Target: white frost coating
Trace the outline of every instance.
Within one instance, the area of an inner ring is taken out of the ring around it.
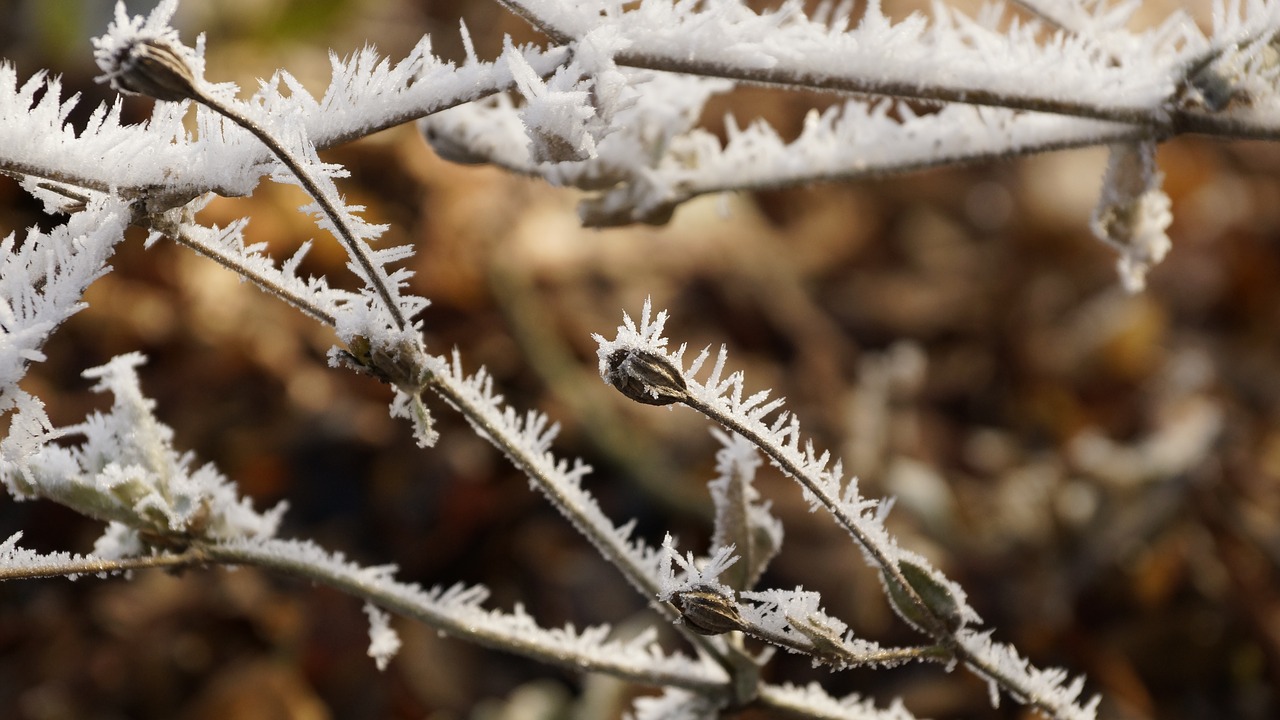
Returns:
[[[648,696],[640,697],[633,703],[633,712],[624,716],[630,720],[714,720],[720,717],[720,711],[724,703],[710,698],[704,694],[696,694],[679,688],[667,688],[657,697]]]
[[[871,2],[855,28],[843,32],[844,17],[831,24],[806,17],[796,3],[758,14],[741,3],[723,0],[693,3],[647,0],[623,13],[613,2],[565,3],[554,0],[522,0],[518,4],[570,36],[579,37],[603,27],[613,28],[631,44],[627,54],[677,63],[694,62],[713,67],[754,68],[776,76],[814,79],[850,78],[868,89],[941,87],[1018,96],[1037,95],[1059,102],[1154,112],[1173,93],[1181,61],[1196,35],[1171,35],[1166,29],[1133,35],[1130,44],[1112,43],[1101,53],[1093,41],[1060,34],[1049,42],[1037,42],[1038,27],[1016,25],[1007,32],[997,32],[942,5],[934,4],[932,23],[915,14],[895,24],[882,14],[879,3]]]
[[[682,139],[673,152],[678,159],[660,164],[655,172],[678,199],[720,190],[762,188],[815,180],[851,178],[1009,155],[1028,150],[1091,144],[1134,132],[1131,126],[1113,122],[953,104],[925,116],[892,117],[893,105],[884,102],[851,101],[822,112],[813,110],[807,115],[800,135],[793,142],[784,142],[770,126],[760,121],[741,129],[731,119],[726,126],[727,141],[722,148],[719,142],[693,134]]]
[[[634,521],[618,527],[604,514],[596,500],[581,484],[592,469],[579,459],[569,461],[555,457],[549,448],[559,428],[544,415],[531,410],[522,415],[506,404],[494,390],[492,376],[483,368],[468,377],[462,366],[460,354],[455,351],[451,362],[442,357],[428,357],[427,368],[435,377],[435,382],[446,390],[440,394],[456,408],[464,404],[468,409],[464,413],[476,434],[489,440],[530,477],[530,485],[541,493],[609,560],[619,567],[630,583],[647,596],[657,587],[662,559],[659,551],[632,537]]]
[[[1000,689],[1009,690],[1010,684],[1003,680],[1011,680],[1028,691],[1030,695],[1015,698],[1022,702],[1035,702],[1043,707],[1052,708],[1055,717],[1065,720],[1094,720],[1101,698],[1095,695],[1082,705],[1080,697],[1084,687],[1084,677],[1071,679],[1067,671],[1060,668],[1039,669],[1034,667],[1011,646],[992,641],[989,633],[965,629],[956,634],[957,641],[972,655],[994,665],[1002,680],[987,677],[993,696],[998,698]],[[979,675],[987,674],[970,664]]]
[[[803,686],[785,684],[780,686],[766,685],[761,688],[761,696],[767,698],[773,707],[781,709],[790,709],[802,716],[847,720],[915,720],[915,716],[908,711],[899,699],[895,699],[885,709],[877,708],[872,700],[853,695],[838,699],[831,696],[816,682]]]
[[[0,167],[102,190],[136,191],[164,186],[166,192],[193,197],[212,190],[224,195],[248,195],[274,162],[268,151],[248,132],[206,108],[197,107],[194,136],[182,124],[189,107],[185,103],[156,103],[151,119],[142,125],[121,125],[119,102],[96,108],[85,130],[78,133],[65,121],[78,98],[63,99],[60,82],[41,73],[20,84],[13,65],[0,60]],[[332,80],[323,97],[317,101],[289,74],[281,71],[242,104],[277,135],[296,123],[318,147],[327,147],[507,88],[513,80],[505,63],[471,61],[459,67],[432,56],[429,38],[424,38],[405,59],[393,65],[368,48],[347,59],[332,57]],[[177,41],[161,7],[149,18],[117,19],[110,32],[97,39],[100,55],[109,56],[142,36],[162,36]],[[548,73],[566,59],[563,48],[520,50],[521,58],[538,73]],[[205,89],[224,100],[235,96],[235,86],[205,83]],[[202,41],[186,57],[195,71],[204,72]]]
[[[1112,145],[1101,196],[1091,222],[1091,228],[1097,237],[1117,250],[1120,255],[1117,266],[1122,285],[1131,293],[1141,292],[1145,287],[1147,273],[1166,256],[1172,246],[1166,230],[1172,222],[1171,201],[1161,188],[1163,174],[1157,170],[1155,162],[1156,144],[1149,142]]]
[[[590,121],[596,118],[596,111],[590,102],[590,86],[579,81],[573,63],[559,70],[548,82],[544,82],[511,43],[509,37],[503,57],[511,70],[517,88],[526,102],[519,113],[529,135],[531,154],[535,159],[556,162],[588,159],[596,156],[595,142]]]
[[[491,646],[571,668],[600,669],[639,679],[656,675],[672,680],[683,678],[696,685],[715,686],[728,682],[724,672],[716,664],[679,655],[667,655],[661,648],[653,631],[628,640],[610,639],[610,627],[598,626],[583,628],[543,628],[519,606],[511,614],[482,607],[489,591],[481,585],[426,588],[393,579],[393,567],[363,567],[346,559],[341,553],[330,553],[312,542],[271,539],[238,539],[220,545],[227,551],[218,557],[234,558],[280,570],[290,571],[355,592],[396,613],[411,616],[441,630],[487,646]]]
[[[261,287],[279,289],[274,294],[295,306],[313,309],[332,317],[338,317],[345,308],[362,301],[362,297],[347,291],[330,288],[325,277],[301,278],[297,273],[301,263],[311,248],[311,241],[304,242],[295,253],[278,266],[274,260],[266,254],[267,243],[245,245],[243,233],[249,222],[247,218],[241,218],[222,228],[215,226],[207,228],[193,223],[180,223],[179,227],[186,241],[199,252],[230,268],[243,277],[254,279]]]
[[[492,163],[516,172],[535,173],[529,146],[530,142],[519,113],[509,93],[499,93],[486,99],[457,106],[428,116],[419,121],[418,127],[434,151],[443,159],[463,164]]]
[[[74,581],[80,575],[58,572],[57,568],[75,564],[90,563],[103,558],[66,552],[43,553],[20,547],[18,543],[22,536],[23,532],[16,532],[0,544],[0,570],[65,576]],[[98,577],[105,577],[107,572],[98,573]]]
[[[104,35],[93,38],[95,62],[106,74],[97,80],[110,80],[113,88],[123,92],[128,92],[117,83],[116,79],[122,66],[122,59],[138,42],[157,41],[166,45],[181,55],[197,81],[203,78],[205,68],[203,47],[204,41],[203,34],[197,41],[197,47],[195,51],[182,45],[177,30],[171,26],[170,22],[178,7],[178,0],[161,0],[146,18],[128,15],[123,0],[118,0],[115,9],[115,16]]]
[[[135,533],[211,539],[273,536],[284,511],[283,503],[265,514],[254,511],[248,500],[237,497],[235,487],[211,466],[192,467],[195,458],[172,449],[173,431],[153,416],[154,402],[142,395],[135,369],[144,362],[141,355],[133,352],[83,374],[99,382],[93,389],[114,394],[111,412],[90,414],[82,424],[54,430],[38,404],[24,403],[12,420],[10,434],[0,442],[0,479],[16,499],[43,497],[65,505],[89,517],[116,522]],[[117,554],[132,541],[113,526],[101,542],[102,551]],[[84,438],[78,445],[53,444],[71,437]]]
[[[15,402],[17,384],[25,375],[30,363],[44,360],[41,349],[49,336],[64,320],[85,307],[81,297],[87,286],[110,269],[106,262],[123,235],[129,216],[127,205],[117,200],[95,199],[82,211],[71,216],[66,223],[47,234],[36,230],[29,231],[20,246],[12,232],[0,242],[0,351],[0,413],[7,411]]]
[[[391,628],[389,615],[372,603],[365,603],[363,609],[369,621],[369,630],[370,642],[367,654],[374,659],[378,670],[384,670],[390,661],[397,653],[401,646],[401,641],[395,630]]]
[[[673,537],[669,533],[665,536],[662,548],[662,573],[658,600],[668,601],[677,593],[688,591],[707,590],[715,590],[729,597],[733,597],[733,590],[719,581],[719,576],[739,559],[733,555],[733,547],[720,547],[711,556],[701,563],[689,552],[685,558],[676,550]]]

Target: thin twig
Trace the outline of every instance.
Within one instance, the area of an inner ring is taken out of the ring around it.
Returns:
[[[57,577],[72,577],[84,575],[112,574],[150,568],[175,569],[206,564],[208,560],[199,548],[194,547],[177,554],[164,554],[111,560],[100,558],[81,558],[63,562],[49,562],[18,567],[0,567],[0,581]]]
[[[263,290],[289,303],[317,321],[332,328],[336,325],[336,319],[332,314],[315,304],[311,299],[293,292],[264,275],[249,268],[233,256],[194,239],[182,225],[154,222],[148,226],[184,246],[199,254],[216,262],[234,273],[258,286]]]
[[[303,162],[256,121],[197,88],[196,100],[248,131],[261,141],[297,178],[306,192],[317,202],[334,227],[340,239],[366,275],[368,280],[376,289],[386,309],[399,329],[403,330],[406,325],[406,320],[389,287],[390,280],[379,266],[374,265],[368,254],[366,243],[355,235],[339,211],[333,199],[319,185]]]

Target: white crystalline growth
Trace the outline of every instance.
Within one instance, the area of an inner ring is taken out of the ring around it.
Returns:
[[[1113,144],[1101,196],[1090,225],[1096,236],[1119,252],[1117,268],[1123,286],[1130,293],[1141,292],[1145,287],[1147,273],[1166,256],[1172,246],[1167,230],[1172,221],[1171,201],[1161,187],[1163,176],[1155,167],[1155,142]]]
[[[401,641],[397,633],[390,625],[390,617],[387,613],[371,603],[366,603],[363,609],[369,621],[369,630],[370,642],[367,654],[374,659],[377,667],[380,671],[384,670],[390,661],[397,653],[401,646]]]
[[[0,478],[13,496],[19,499],[39,497],[57,501],[87,516],[112,523],[100,547],[117,551],[132,544],[122,533],[125,527],[129,532],[187,539],[194,537],[216,540],[273,537],[284,510],[284,504],[262,514],[254,510],[248,500],[238,497],[235,486],[210,465],[195,467],[193,455],[172,448],[173,431],[153,415],[154,402],[143,396],[135,369],[145,361],[139,353],[121,355],[103,366],[86,371],[84,376],[98,380],[95,390],[112,392],[115,398],[110,412],[90,414],[82,424],[54,430],[37,402],[22,402],[12,421],[9,435],[0,442]],[[78,444],[54,444],[69,438],[82,438]]]

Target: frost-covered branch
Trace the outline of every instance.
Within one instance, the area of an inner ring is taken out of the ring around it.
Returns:
[[[172,431],[152,415],[154,403],[142,396],[135,370],[142,359],[128,354],[85,374],[100,381],[96,388],[116,395],[111,412],[91,415],[81,424],[54,430],[34,401],[21,402],[8,436],[0,444],[0,478],[15,499],[46,498],[109,524],[91,556],[58,553],[43,555],[17,547],[18,535],[0,545],[0,579],[112,573],[147,567],[176,568],[214,563],[248,564],[309,578],[471,641],[574,669],[606,672],[647,684],[685,688],[716,696],[725,693],[729,678],[713,664],[661,653],[651,632],[626,642],[608,640],[609,628],[544,630],[520,609],[510,615],[480,608],[488,592],[479,587],[426,590],[392,580],[389,568],[363,568],[310,543],[273,539],[285,505],[258,514],[212,466],[193,468],[193,457],[172,449]],[[84,438],[79,444],[52,444],[52,439]]]
[[[519,607],[511,614],[481,607],[489,592],[481,586],[422,589],[416,585],[395,581],[388,567],[363,567],[308,542],[272,539],[231,541],[219,543],[194,543],[183,551],[117,558],[58,553],[42,554],[19,547],[20,532],[0,544],[0,580],[63,576],[73,579],[85,575],[103,576],[141,569],[156,568],[171,570],[220,564],[251,566],[308,579],[465,640],[578,672],[600,672],[645,685],[683,688],[712,696],[720,693],[728,678],[713,664],[666,653],[657,646],[652,630],[629,640],[610,639],[610,627],[545,629]]]
[[[846,479],[839,461],[832,462],[828,453],[818,453],[801,435],[799,421],[765,391],[744,397],[745,379],[740,371],[725,375],[728,356],[722,347],[705,379],[698,379],[711,351],[702,351],[685,370],[683,358],[685,347],[669,352],[663,331],[667,317],[665,311],[654,314],[647,300],[639,324],[626,315],[613,341],[596,335],[600,372],[605,381],[633,400],[654,405],[684,404],[752,442],[785,474],[799,482],[811,507],[824,509],[852,536],[869,562],[878,569],[891,605],[907,623],[932,637],[940,648],[1018,700],[1058,718],[1092,718],[1099,698],[1079,705],[1082,680],[1067,685],[1064,671],[1037,671],[1007,646],[972,641],[985,635],[972,629],[981,619],[966,602],[964,591],[919,555],[900,547],[883,525],[889,505],[860,496],[856,479]],[[817,646],[824,636],[839,636],[824,619],[809,638]],[[778,629],[810,636],[800,626]],[[773,594],[762,599],[778,601]]]
[[[112,558],[63,552],[40,553],[18,546],[22,533],[18,532],[0,544],[0,581],[57,577],[76,578],[89,575],[101,577],[149,568],[178,569],[202,564],[202,552],[192,548],[176,554],[159,554],[120,558]]]
[[[502,0],[558,42],[580,41],[596,33],[616,35],[627,44],[614,61],[626,66],[841,93],[875,94],[1089,117],[1158,127],[1166,123],[1166,102],[1175,94],[1183,61],[1208,47],[1211,42],[1183,12],[1175,12],[1156,28],[1142,33],[1125,33],[1125,42],[1108,42],[1103,53],[1094,37],[1062,32],[1043,42],[1039,23],[1013,23],[999,29],[1000,13],[989,12],[972,19],[946,6],[935,3],[930,20],[916,14],[895,23],[883,14],[879,2],[871,2],[859,18],[851,17],[849,3],[819,17],[808,17],[799,3],[784,3],[780,8],[758,13],[732,0],[709,0],[701,3],[649,0],[630,7],[604,0],[589,5],[551,0]],[[1242,11],[1248,14],[1215,34],[1215,39],[1243,37],[1248,28],[1275,24],[1277,10],[1272,3],[1251,3]],[[1119,34],[1128,13],[1109,13],[1104,27]]]
[[[466,375],[456,351],[451,361],[441,358],[430,358],[426,364],[432,375],[430,388],[463,415],[479,435],[500,450],[580,533],[668,620],[675,621],[680,615],[668,604],[655,602],[660,590],[660,553],[632,536],[633,522],[616,527],[604,514],[595,499],[581,484],[591,468],[577,459],[572,463],[556,458],[550,451],[550,444],[558,430],[544,415],[531,411],[522,417],[512,408],[504,406],[502,397],[494,392],[491,375],[482,370],[471,376]],[[686,632],[686,636],[728,670],[744,668],[742,654],[709,638]],[[754,693],[754,682],[747,689]],[[746,691],[739,686],[738,695]]]
[[[544,629],[520,608],[509,614],[481,607],[489,592],[482,587],[455,586],[425,590],[415,585],[394,581],[389,568],[365,568],[307,542],[271,540],[210,545],[202,548],[205,558],[221,563],[251,565],[298,576],[325,585],[468,641],[580,672],[585,671],[603,672],[646,685],[678,687],[714,695],[723,691],[728,679],[716,665],[662,652],[656,644],[653,633],[647,632],[631,640],[609,640],[609,627]]]
[[[331,179],[335,171],[321,162],[312,141],[294,127],[273,131],[254,117],[256,110],[238,103],[224,88],[217,88],[204,80],[202,49],[193,50],[181,44],[176,30],[168,24],[177,7],[177,0],[164,0],[145,18],[127,16],[123,4],[117,4],[115,20],[102,37],[95,39],[95,59],[115,88],[124,92],[147,95],[166,102],[191,101],[208,108],[242,128],[268,148],[288,172],[274,174],[274,178],[298,183],[312,197],[323,216],[322,224],[340,240],[353,261],[351,268],[380,298],[383,311],[388,314],[395,329],[405,330],[407,319],[426,305],[422,300],[401,298],[399,290],[407,278],[405,272],[388,273],[384,264],[405,257],[405,248],[372,252],[367,243],[377,239],[386,228],[361,221],[353,212],[362,209],[343,204]]]

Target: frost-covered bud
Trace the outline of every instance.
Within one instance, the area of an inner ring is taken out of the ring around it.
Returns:
[[[624,348],[615,351],[606,359],[607,369],[604,375],[606,381],[632,400],[651,405],[665,405],[685,401],[688,397],[687,385],[680,371],[666,358],[655,353],[635,348]]]
[[[898,568],[902,576],[923,603],[929,614],[939,620],[948,631],[954,632],[964,624],[956,599],[948,588],[940,582],[926,569],[910,561],[903,560],[898,562]],[[908,593],[889,573],[885,573],[885,581],[891,602],[901,615],[909,622],[919,628],[924,629],[929,627],[930,623],[923,609],[914,602]]]
[[[703,635],[717,635],[742,629],[744,624],[733,599],[710,587],[702,587],[675,593],[672,599],[681,613],[683,623],[693,631]]]
[[[157,39],[142,39],[119,49],[112,58],[112,67],[108,68],[107,76],[114,88],[124,92],[145,95],[164,101],[199,100],[196,79],[181,47],[176,47],[168,41]]]

